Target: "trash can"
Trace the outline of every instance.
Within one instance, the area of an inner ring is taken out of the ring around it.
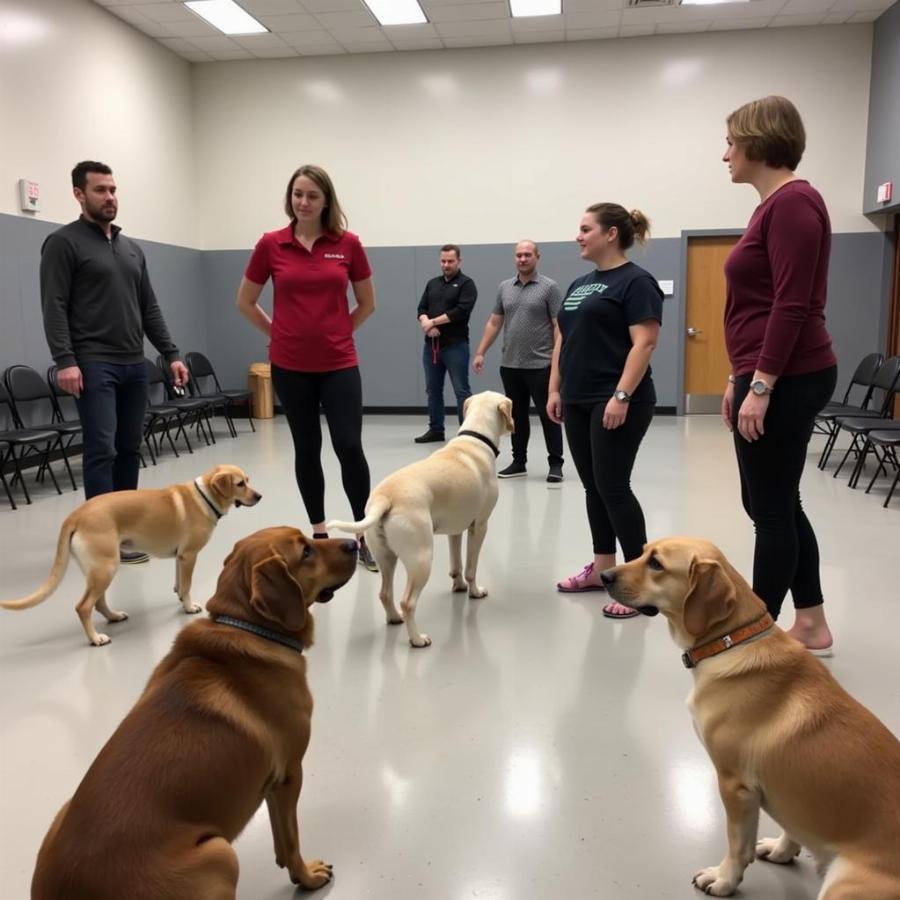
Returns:
[[[273,388],[271,376],[271,367],[269,363],[255,363],[250,365],[249,374],[249,388],[251,392],[251,397],[253,416],[258,419],[270,418],[274,417],[274,407]]]

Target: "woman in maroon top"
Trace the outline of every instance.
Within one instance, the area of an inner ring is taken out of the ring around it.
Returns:
[[[727,298],[725,316],[725,338],[732,369],[722,405],[722,418],[734,435],[744,506],[756,529],[753,587],[776,619],[789,588],[796,608],[795,622],[789,633],[819,655],[831,655],[832,637],[825,618],[819,572],[819,550],[814,532],[801,506],[799,487],[815,417],[834,392],[837,370],[824,315],[831,236],[828,213],[819,192],[793,174],[805,150],[805,132],[799,113],[788,99],[772,96],[743,105],[727,118],[727,148],[724,155],[733,183],[749,183],[761,197],[745,232],[726,261]]]
[[[320,408],[324,412],[333,446],[340,462],[343,485],[356,519],[362,519],[370,488],[369,468],[362,448],[362,388],[353,333],[375,310],[375,297],[371,270],[359,238],[348,230],[329,175],[318,166],[306,165],[296,170],[288,181],[284,209],[290,220],[289,227],[262,235],[254,250],[238,290],[237,309],[269,338],[273,384],[289,423],[294,443],[296,478],[315,537],[327,537],[324,504],[325,485],[321,462]],[[271,278],[275,287],[272,318],[257,304],[264,285]],[[378,567],[360,536],[360,562],[374,572]],[[357,305],[350,311],[347,300],[347,287],[351,285]]]

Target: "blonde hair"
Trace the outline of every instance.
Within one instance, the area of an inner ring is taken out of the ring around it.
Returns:
[[[748,160],[762,162],[773,168],[786,168],[792,171],[800,164],[805,148],[806,138],[804,126],[799,112],[791,101],[781,96],[771,95],[743,105],[729,115],[726,121],[729,138],[741,147]]]
[[[586,212],[593,214],[598,223],[607,231],[613,226],[617,228],[619,246],[623,251],[629,249],[634,243],[636,239],[643,246],[650,234],[650,220],[639,209],[626,210],[623,206],[613,203],[597,203],[587,208]]]
[[[303,175],[313,181],[323,193],[325,200],[325,204],[321,216],[321,224],[324,230],[340,235],[347,229],[347,219],[338,201],[331,178],[324,169],[318,166],[308,164],[299,167],[291,176],[287,185],[285,197],[285,212],[293,224],[295,217],[291,202],[293,188],[295,180]]]

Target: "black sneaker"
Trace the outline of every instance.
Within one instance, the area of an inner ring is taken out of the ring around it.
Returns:
[[[563,481],[562,465],[551,465],[546,479],[547,483],[557,483]]]
[[[130,551],[120,550],[120,563],[124,565],[133,565],[142,564],[148,562],[150,558],[146,552],[140,551]]]
[[[413,439],[415,443],[420,444],[435,442],[444,442],[445,438],[445,433],[442,431],[434,431],[430,429],[423,434]]]
[[[526,464],[515,461],[497,473],[497,478],[511,478],[525,476],[527,473]]]
[[[379,569],[377,563],[374,559],[370,550],[365,542],[361,540],[358,544],[358,560],[359,564],[365,567],[369,572],[378,573]]]

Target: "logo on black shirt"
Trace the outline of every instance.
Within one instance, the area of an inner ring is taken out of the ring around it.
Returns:
[[[597,282],[579,286],[569,295],[565,299],[563,303],[563,308],[568,311],[576,310],[585,298],[595,293],[603,293],[608,287],[608,285]]]

